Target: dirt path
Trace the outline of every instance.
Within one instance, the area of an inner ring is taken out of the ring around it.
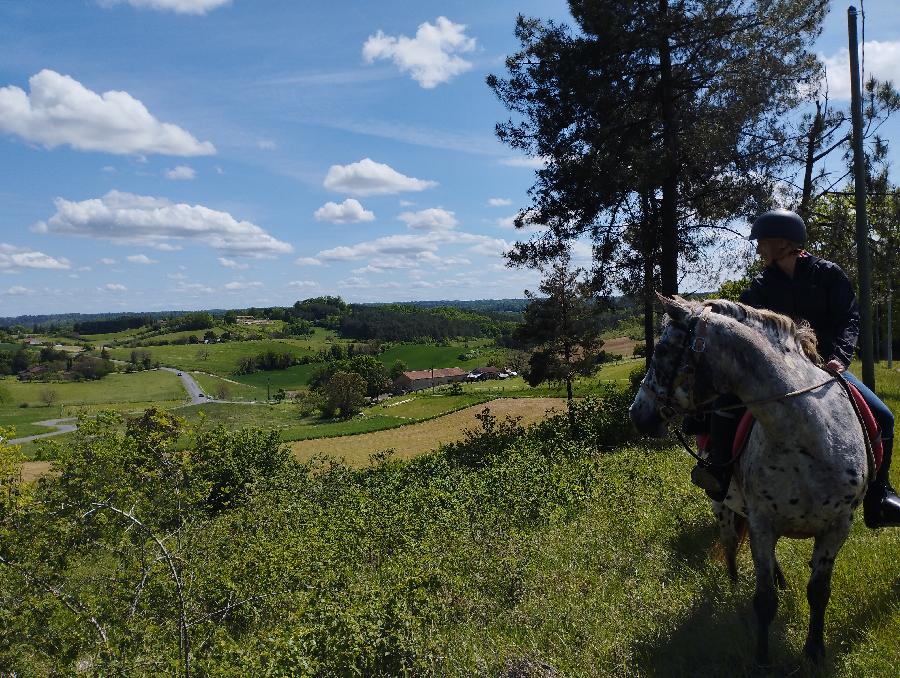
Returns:
[[[372,453],[394,448],[396,458],[407,459],[437,448],[441,444],[462,439],[464,430],[478,425],[475,415],[479,413],[487,406],[497,418],[521,416],[523,423],[531,423],[545,417],[548,410],[565,411],[565,399],[555,398],[505,398],[470,407],[451,414],[419,423],[388,430],[350,436],[299,441],[288,443],[298,459],[308,459],[320,453],[343,459],[350,465],[358,467],[367,464]]]

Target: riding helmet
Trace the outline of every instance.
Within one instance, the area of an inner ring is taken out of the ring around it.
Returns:
[[[752,240],[767,238],[782,238],[802,245],[806,243],[807,238],[806,227],[802,218],[795,212],[784,209],[775,209],[762,214],[754,220],[748,238]]]

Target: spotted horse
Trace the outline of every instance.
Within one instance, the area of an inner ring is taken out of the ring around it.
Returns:
[[[783,588],[784,578],[774,554],[779,537],[815,539],[807,590],[810,618],[804,653],[815,664],[825,656],[824,623],[835,559],[850,531],[855,509],[861,502],[874,469],[872,455],[849,395],[838,379],[819,368],[814,335],[785,316],[725,300],[697,302],[659,296],[669,319],[629,413],[638,430],[652,436],[666,436],[670,420],[701,411],[722,395],[735,395],[746,405],[757,421],[736,464],[727,496],[722,503],[713,502],[732,579],[736,578],[737,525],[746,522],[757,584],[752,602],[757,622],[756,660],[763,666],[769,663],[768,631],[778,606],[776,583]]]

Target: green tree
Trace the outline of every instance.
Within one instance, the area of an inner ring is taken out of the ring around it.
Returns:
[[[573,396],[572,383],[576,375],[588,375],[596,368],[602,345],[598,321],[599,309],[598,302],[592,298],[589,286],[579,278],[585,272],[581,269],[571,269],[569,256],[564,251],[547,272],[539,288],[541,296],[525,291],[529,302],[524,315],[524,322],[518,333],[520,339],[534,347],[524,376],[532,387],[546,381],[559,381],[566,383],[567,397],[571,402]]]
[[[506,59],[508,78],[489,76],[487,81],[502,103],[518,116],[497,125],[499,140],[545,162],[530,190],[531,203],[516,215],[516,227],[537,226],[542,230],[529,241],[519,242],[509,254],[511,264],[537,267],[554,259],[570,240],[586,237],[593,242],[597,289],[613,284],[643,291],[648,337],[652,343],[652,289],[658,286],[667,294],[678,292],[679,266],[716,266],[706,253],[735,216],[756,214],[769,201],[776,175],[794,162],[784,147],[790,133],[787,112],[804,102],[802,85],[815,81],[821,71],[809,48],[818,34],[828,4],[822,0],[570,0],[569,7],[578,29],[520,16],[515,27],[521,50]]]
[[[403,372],[408,371],[409,368],[407,363],[401,359],[397,359],[393,364],[390,369],[389,374],[391,381],[396,380]]]
[[[359,374],[352,372],[341,372],[333,374],[323,388],[323,393],[325,400],[323,413],[327,416],[333,416],[339,412],[341,417],[348,418],[357,413],[365,402],[366,388],[365,382]]]

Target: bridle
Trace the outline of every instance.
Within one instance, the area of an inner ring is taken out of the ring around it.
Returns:
[[[665,422],[684,416],[695,416],[701,412],[699,408],[717,398],[717,394],[699,404],[694,402],[697,363],[707,347],[707,314],[711,309],[705,305],[700,312],[693,314],[687,324],[685,341],[681,344],[679,354],[671,374],[657,375],[661,392],[653,389],[654,396],[659,403],[658,411]],[[677,403],[672,395],[679,387],[689,394],[691,407],[686,408]]]

